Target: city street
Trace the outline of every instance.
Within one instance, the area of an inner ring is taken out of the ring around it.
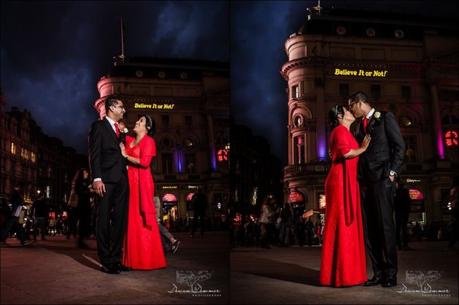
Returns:
[[[118,275],[105,274],[99,271],[95,240],[89,240],[90,250],[75,249],[75,239],[68,240],[61,236],[51,237],[46,241],[38,241],[22,248],[17,240],[8,239],[9,246],[0,250],[1,260],[1,304],[145,304],[228,303],[228,273],[229,263],[228,234],[224,232],[206,232],[203,238],[198,237],[192,238],[186,233],[177,233],[177,238],[183,242],[176,255],[167,255],[168,266],[166,269],[151,271],[137,271],[123,272]],[[195,293],[192,293],[190,285],[194,283]]]
[[[448,250],[446,242],[434,242],[422,241],[409,244],[414,250],[399,251],[399,263],[398,286],[393,288],[384,288],[380,286],[366,287],[360,286],[345,288],[320,287],[318,282],[320,266],[321,247],[299,247],[263,249],[259,248],[234,248],[231,257],[231,303],[238,304],[248,303],[267,304],[435,304],[458,304],[458,250]]]

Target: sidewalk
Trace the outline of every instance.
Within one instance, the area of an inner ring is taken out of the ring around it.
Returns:
[[[228,234],[224,232],[206,232],[204,238],[196,237],[192,239],[186,233],[177,234],[177,238],[183,242],[176,255],[167,255],[168,268],[152,271],[131,271],[116,275],[106,274],[99,271],[95,240],[89,240],[90,250],[82,250],[75,248],[75,239],[67,240],[63,237],[51,237],[46,241],[38,241],[29,246],[21,247],[18,241],[11,239],[7,241],[10,246],[0,249],[1,286],[0,297],[1,304],[190,304],[197,303],[226,304],[228,300],[228,273],[229,261]],[[190,286],[194,281],[195,292],[201,286],[201,291],[192,294]]]
[[[265,249],[259,248],[234,248],[231,255],[231,293],[230,302],[234,304],[252,303],[261,304],[458,304],[458,250],[448,250],[446,242],[434,242],[422,241],[409,244],[414,250],[399,251],[398,287],[384,288],[380,286],[366,287],[361,286],[346,288],[333,288],[320,286],[318,282],[320,267],[320,259],[321,247],[298,247]]]

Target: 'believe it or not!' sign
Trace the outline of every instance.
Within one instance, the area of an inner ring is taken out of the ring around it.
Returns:
[[[175,106],[175,104],[169,104],[165,103],[161,104],[151,103],[153,104],[139,103],[135,103],[134,105],[134,109],[145,109],[164,110],[174,110]]]
[[[375,70],[377,69],[370,70],[358,69],[354,70],[346,69],[335,68],[333,74],[339,76],[345,76],[364,77],[381,78],[385,78],[388,74],[388,70]]]

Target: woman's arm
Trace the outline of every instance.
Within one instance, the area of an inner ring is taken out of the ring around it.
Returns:
[[[371,137],[368,133],[363,140],[360,148],[354,149],[352,149],[347,153],[342,156],[346,159],[351,159],[356,157],[360,155],[367,150],[368,147],[371,139]]]
[[[126,160],[136,165],[138,165],[140,164],[140,160],[141,159],[130,156],[126,153],[125,145],[122,143],[118,144],[120,145],[121,153],[124,158],[126,158]]]

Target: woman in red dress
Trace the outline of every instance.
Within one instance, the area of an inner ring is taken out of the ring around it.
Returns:
[[[333,130],[330,135],[329,144],[332,163],[325,183],[326,209],[320,275],[320,285],[338,287],[359,285],[367,282],[366,257],[364,235],[360,202],[360,193],[357,175],[358,156],[367,149],[370,139],[367,134],[360,148],[349,129],[351,124],[356,118],[344,107],[337,105],[330,110],[329,116]]]
[[[136,134],[135,138],[127,136],[125,145],[120,144],[123,156],[128,160],[129,197],[128,219],[125,237],[122,263],[124,267],[140,270],[152,270],[166,267],[166,262],[159,230],[156,218],[155,206],[153,201],[154,197],[154,184],[150,167],[151,160],[156,154],[156,147],[154,139],[147,134],[153,131],[153,120],[147,115],[142,115],[136,123],[133,130]]]

